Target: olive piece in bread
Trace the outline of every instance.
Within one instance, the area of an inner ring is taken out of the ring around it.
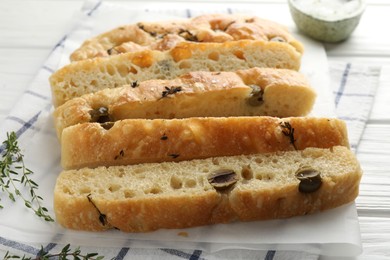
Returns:
[[[298,72],[284,69],[252,68],[247,70],[241,70],[234,72],[205,72],[200,71],[188,73],[171,80],[149,80],[141,82],[134,82],[129,86],[112,89],[107,89],[70,100],[55,110],[54,119],[58,137],[60,137],[64,128],[77,124],[95,121],[90,115],[90,111],[100,107],[107,108],[103,116],[108,116],[111,121],[135,118],[160,119],[199,117],[253,116],[272,116],[283,117],[307,115],[312,109],[316,96],[315,92],[304,75]],[[94,112],[99,116],[102,114]]]
[[[67,228],[79,230],[100,231],[115,228],[125,232],[145,232],[163,228],[176,229],[237,221],[248,221],[287,218],[295,216],[311,214],[337,207],[352,201],[357,197],[362,173],[359,163],[353,153],[346,147],[336,146],[329,149],[309,148],[299,151],[288,151],[271,153],[209,158],[189,161],[139,164],[130,166],[101,167],[94,169],[86,168],[64,171],[58,177],[54,193],[54,207],[57,222]],[[300,193],[296,187],[299,182],[295,174],[300,165],[307,165],[315,169],[320,169],[323,180],[321,188],[314,193]],[[222,168],[232,170],[238,174],[249,165],[252,175],[240,176],[235,184],[222,192],[215,189],[208,181],[208,175]],[[102,214],[106,216],[102,224]],[[93,199],[93,206],[88,197]]]
[[[235,184],[238,180],[238,177],[234,170],[228,169],[220,169],[215,171],[208,176],[208,180],[209,182],[215,189],[220,190],[224,190],[230,187]]]
[[[303,169],[299,169],[296,174],[297,179],[300,180],[299,187],[299,191],[303,193],[309,193],[317,191],[321,186],[322,182],[321,174],[319,171],[309,168],[305,168]]]

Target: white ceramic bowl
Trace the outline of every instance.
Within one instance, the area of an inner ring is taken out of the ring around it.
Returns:
[[[340,3],[347,3],[353,1],[357,2],[356,9],[343,13],[339,8],[336,10],[330,10],[334,12],[329,12],[329,8],[336,8],[339,6],[330,7],[328,3],[326,11],[321,13],[319,10],[324,10],[324,6],[320,5],[325,5],[327,0],[305,1],[314,3],[310,6],[303,6],[299,4],[299,0],[288,0],[290,11],[293,19],[299,29],[307,35],[317,40],[328,42],[339,42],[344,40],[349,37],[351,33],[355,30],[365,9],[365,3],[361,0],[339,0]]]

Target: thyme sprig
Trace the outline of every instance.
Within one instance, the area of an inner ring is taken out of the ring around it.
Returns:
[[[7,194],[9,199],[14,202],[19,198],[23,201],[25,206],[33,211],[37,216],[42,218],[46,221],[53,222],[54,220],[48,213],[48,209],[41,205],[42,198],[36,192],[38,184],[31,179],[30,176],[33,172],[25,166],[22,153],[18,145],[17,137],[14,131],[10,133],[7,133],[7,138],[3,143],[4,150],[2,154],[2,159],[0,162],[0,172],[1,170],[0,181],[1,191]],[[28,196],[23,194],[19,188],[25,186],[29,191]],[[0,199],[0,209],[4,207],[1,203],[1,196]]]
[[[50,254],[43,249],[43,247],[42,246],[40,250],[35,258],[23,256],[23,257],[16,255],[12,255],[7,251],[3,259],[4,260],[16,259],[27,260],[44,260],[55,259],[64,260],[68,259],[81,260],[101,260],[105,257],[103,256],[99,256],[98,253],[94,253],[82,254],[82,253],[79,247],[78,247],[74,250],[70,250],[70,244],[68,244],[58,253],[54,254]]]
[[[289,138],[290,144],[292,144],[295,150],[297,150],[297,148],[295,142],[296,140],[294,136],[294,129],[289,122],[282,122],[280,124],[282,128],[282,132],[285,136]]]

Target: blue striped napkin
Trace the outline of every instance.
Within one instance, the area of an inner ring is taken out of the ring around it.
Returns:
[[[0,140],[4,140],[6,132],[15,131],[21,144],[26,143],[39,145],[40,142],[47,142],[51,145],[58,146],[54,131],[48,131],[43,139],[37,134],[41,131],[47,131],[47,125],[53,123],[46,118],[51,118],[52,109],[51,100],[47,79],[59,66],[66,41],[70,34],[63,37],[53,49],[50,55],[39,71],[36,77],[5,121],[0,123]],[[331,87],[333,91],[337,116],[347,122],[350,138],[351,148],[356,150],[372,106],[380,74],[380,68],[343,62],[331,62],[329,67]],[[84,253],[96,252],[108,259],[189,259],[193,260],[200,259],[263,259],[267,260],[298,259],[318,259],[319,255],[315,253],[277,250],[277,246],[272,250],[261,250],[227,249],[212,253],[196,249],[188,250],[183,250],[163,248],[140,248],[127,246],[117,248],[86,246],[80,248]],[[53,254],[60,251],[64,245],[60,243],[57,237],[47,238],[38,243],[22,242],[27,240],[21,231],[21,237],[17,240],[8,238],[7,233],[0,229],[0,257],[8,251],[14,254],[32,256],[36,255],[42,246],[44,250]],[[101,7],[101,2],[90,2],[84,8],[84,14],[90,16]],[[33,169],[37,163],[33,157],[27,162]],[[4,146],[0,146],[0,153],[4,150]],[[59,159],[59,151],[53,151],[57,155]],[[187,9],[186,14],[192,13]],[[54,175],[48,182],[53,181]],[[52,163],[60,165],[58,161]],[[77,244],[71,246],[76,249]],[[38,156],[45,156],[44,153]]]
[[[354,152],[358,147],[361,137],[371,110],[380,76],[381,67],[375,66],[370,66],[359,64],[353,64],[349,62],[330,62],[330,68],[331,86],[335,102],[336,111],[337,117],[345,121],[347,125],[351,148]]]

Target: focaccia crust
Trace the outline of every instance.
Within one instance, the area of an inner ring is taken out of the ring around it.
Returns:
[[[57,180],[54,194],[54,207],[57,220],[63,227],[79,230],[99,231],[115,228],[127,232],[145,232],[165,228],[183,228],[236,221],[251,221],[283,218],[311,214],[333,208],[351,202],[358,196],[359,184],[362,172],[359,164],[352,152],[346,147],[335,146],[329,149],[310,148],[300,151],[290,151],[242,156],[218,157],[190,161],[140,164],[131,166],[116,166],[91,169],[86,168],[61,172]],[[308,193],[299,192],[299,182],[295,173],[303,166],[309,167],[320,174],[322,183],[318,189]],[[216,189],[208,180],[211,173],[223,169],[236,172],[238,181],[229,188],[222,190]],[[105,214],[104,222],[102,223],[100,214]]]
[[[207,14],[190,19],[186,19],[173,21],[151,22],[140,22],[136,24],[121,26],[112,30],[87,40],[83,43],[81,47],[72,53],[70,59],[74,61],[98,57],[105,57],[127,52],[135,52],[145,50],[152,50],[165,51],[171,49],[181,42],[224,42],[228,41],[249,40],[274,41],[283,42],[292,46],[299,52],[303,52],[303,45],[293,37],[285,27],[275,22],[248,15],[228,14]]]
[[[167,120],[159,119],[148,120],[144,119],[130,119],[118,121],[107,131],[100,123],[88,123],[75,125],[64,129],[62,134],[61,143],[62,165],[64,169],[117,165],[123,165],[152,162],[177,161],[206,158],[210,157],[273,152],[297,149],[301,150],[307,147],[327,148],[338,145],[349,146],[347,132],[345,123],[341,120],[328,118],[317,118],[295,117],[282,119],[271,117],[206,117],[200,118],[174,119]]]
[[[72,63],[60,69],[51,75],[50,80],[54,105],[58,106],[71,99],[86,94],[96,92],[103,89],[120,87],[131,84],[136,81],[140,82],[152,79],[173,79],[183,74],[194,71],[233,71],[258,67],[280,68],[298,70],[300,66],[301,54],[292,47],[279,42],[268,42],[252,40],[242,40],[220,43],[204,43],[182,42],[169,51],[146,50],[137,52],[130,52],[104,58],[87,59]]]
[[[298,72],[284,69],[255,68],[234,72],[192,72],[172,80],[150,80],[115,89],[107,89],[72,99],[56,109],[54,113],[54,120],[59,139],[63,129],[75,124],[99,121],[99,118],[94,117],[94,111],[103,108],[107,110],[107,114],[104,120],[114,121],[133,118],[145,118],[149,119],[160,118],[171,119],[169,118],[206,117],[241,116],[275,116],[279,117],[302,116],[306,115],[311,111],[316,95],[304,76]]]

